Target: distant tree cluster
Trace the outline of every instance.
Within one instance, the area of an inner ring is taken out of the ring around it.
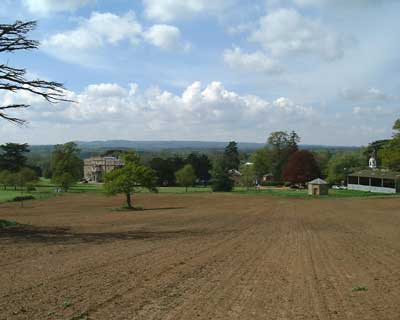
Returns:
[[[210,172],[212,165],[210,160],[207,155],[203,154],[194,153],[190,153],[187,157],[175,156],[166,158],[156,157],[150,160],[149,165],[155,172],[157,176],[157,184],[161,186],[173,186],[180,183],[177,180],[176,173],[186,165],[189,165],[193,168],[197,182],[204,184],[207,184],[211,177]]]
[[[27,159],[26,155],[29,151],[28,144],[8,143],[0,146],[0,183],[6,190],[8,185],[16,190],[18,186],[20,189],[29,188],[33,188],[33,184],[38,181],[38,175],[34,168],[30,167],[27,163]]]

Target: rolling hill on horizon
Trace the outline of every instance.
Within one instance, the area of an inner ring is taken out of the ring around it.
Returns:
[[[224,149],[228,142],[216,141],[200,141],[166,140],[143,141],[125,140],[96,140],[92,141],[74,141],[83,151],[94,150],[123,149],[134,149],[141,152],[179,151],[177,150],[186,151],[219,151]],[[305,145],[300,145],[300,149],[331,149],[336,150],[340,149],[347,150],[358,149],[358,146],[339,146],[317,145]],[[242,151],[253,151],[261,148],[265,146],[265,143],[246,142],[238,142],[238,148]],[[45,150],[49,151],[53,149],[54,145],[31,145],[31,150]]]

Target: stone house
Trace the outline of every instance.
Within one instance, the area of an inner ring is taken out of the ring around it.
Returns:
[[[89,182],[101,182],[105,174],[116,168],[121,168],[124,164],[122,160],[116,157],[107,156],[105,157],[95,157],[89,158],[84,160],[84,179]]]

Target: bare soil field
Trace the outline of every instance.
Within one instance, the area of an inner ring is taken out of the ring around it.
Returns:
[[[119,212],[111,209],[121,205],[122,197],[109,198],[93,194],[77,194],[26,203],[23,209],[16,203],[0,204],[0,219],[14,220],[32,226],[0,229],[0,319],[189,319],[329,319],[400,320],[400,199],[333,199],[313,200],[263,196],[219,194],[159,195],[143,194],[134,199],[147,210],[135,212]]]

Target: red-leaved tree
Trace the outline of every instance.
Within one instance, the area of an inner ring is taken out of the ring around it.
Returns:
[[[297,151],[290,156],[286,165],[284,169],[283,176],[286,181],[293,183],[304,183],[319,177],[321,173],[318,165],[312,153],[306,150],[300,150],[302,151]]]

